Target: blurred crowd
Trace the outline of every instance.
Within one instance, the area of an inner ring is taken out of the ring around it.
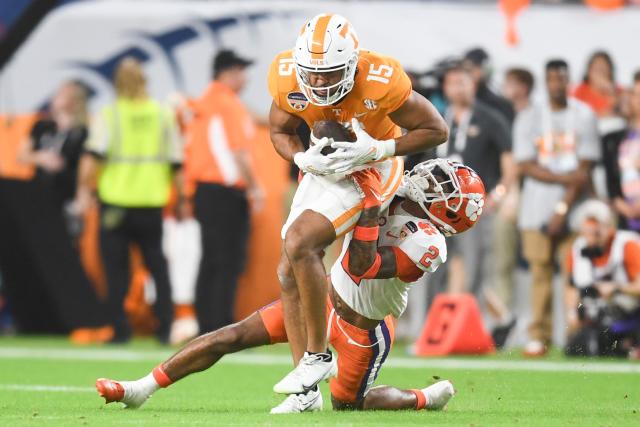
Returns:
[[[437,292],[474,293],[489,317],[496,346],[504,346],[518,322],[526,321],[515,308],[514,295],[518,278],[528,277],[530,314],[524,354],[543,357],[551,344],[554,321],[552,317],[553,279],[560,272],[565,288],[566,353],[573,355],[634,355],[640,340],[640,203],[640,71],[629,88],[617,83],[614,60],[604,51],[597,51],[587,60],[582,81],[571,82],[569,64],[561,58],[552,58],[538,70],[511,67],[501,76],[492,75],[491,56],[483,49],[475,48],[459,56],[444,59],[427,72],[409,72],[415,90],[427,97],[439,110],[450,127],[450,140],[434,150],[407,158],[407,168],[428,158],[443,157],[461,161],[476,170],[488,189],[482,220],[471,231],[449,239],[449,262],[429,278],[427,307]],[[100,251],[108,286],[106,309],[112,332],[104,340],[127,342],[133,334],[123,304],[130,285],[130,243],[136,243],[155,285],[153,303],[156,336],[160,342],[176,342],[232,322],[236,285],[245,265],[251,210],[260,211],[265,195],[256,178],[249,149],[258,120],[239,100],[252,62],[227,50],[218,53],[212,63],[210,84],[199,99],[174,97],[170,107],[148,95],[146,74],[138,61],[124,58],[114,72],[115,102],[102,108],[90,122],[87,113],[87,92],[80,82],[64,82],[49,104],[48,113],[35,123],[19,154],[20,162],[36,167],[35,180],[53,194],[52,203],[63,213],[72,245],[76,248],[84,214],[92,205],[100,207]],[[163,248],[167,205],[171,205],[171,218],[184,235],[200,240],[196,249]],[[193,315],[181,323],[176,322],[176,282],[193,283]],[[529,276],[516,275],[517,270],[528,266]],[[535,72],[543,71],[543,81],[534,81]],[[545,95],[534,101],[534,89]]]
[[[524,354],[530,356],[541,356],[547,353],[553,334],[552,302],[554,274],[559,272],[565,284],[566,353],[574,355],[634,355],[640,334],[640,248],[638,244],[640,167],[638,152],[640,148],[640,71],[634,75],[632,87],[624,87],[617,83],[614,61],[606,51],[596,51],[587,59],[582,82],[571,82],[568,62],[560,58],[551,58],[544,66],[544,81],[534,82],[534,70],[510,68],[501,76],[492,76],[490,56],[482,48],[475,48],[456,58],[447,58],[425,73],[412,73],[415,88],[429,98],[438,107],[450,126],[450,140],[435,150],[409,160],[410,165],[429,157],[447,157],[461,161],[475,169],[483,179],[488,193],[482,221],[468,233],[450,238],[450,259],[446,268],[438,271],[429,281],[429,291],[472,292],[480,300],[493,321],[493,337],[498,348],[503,346],[517,322],[525,320],[515,311],[514,294],[517,266],[528,265],[530,281],[530,317]],[[532,99],[535,84],[543,95],[538,103]],[[492,79],[498,77],[502,82],[500,90],[494,90]]]

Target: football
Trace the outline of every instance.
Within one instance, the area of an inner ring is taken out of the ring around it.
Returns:
[[[326,137],[331,138],[335,141],[342,141],[355,142],[356,138],[353,132],[339,122],[331,120],[315,121],[312,131],[314,136],[319,139]],[[322,148],[321,152],[324,156],[335,152],[335,149],[329,146]]]

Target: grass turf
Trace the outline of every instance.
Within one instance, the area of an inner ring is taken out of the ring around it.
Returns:
[[[451,379],[459,392],[445,412],[404,411],[400,412],[336,413],[329,410],[330,402],[326,385],[322,386],[325,399],[325,410],[321,413],[281,416],[270,416],[267,411],[282,399],[271,392],[271,386],[287,372],[289,367],[284,364],[265,366],[222,362],[206,372],[192,376],[159,392],[140,410],[123,410],[116,404],[105,406],[97,394],[90,389],[97,377],[103,376],[121,379],[135,379],[147,373],[155,364],[148,360],[67,360],[63,358],[23,357],[4,354],[0,359],[0,426],[66,426],[70,425],[107,426],[138,425],[163,426],[191,425],[240,426],[262,425],[271,426],[295,425],[368,426],[394,425],[519,426],[611,426],[640,425],[640,375],[615,373],[552,372],[492,370],[384,368],[377,382],[406,388],[423,386],[434,381],[433,376]],[[45,349],[75,349],[61,339],[0,339],[0,348]],[[156,354],[159,349],[149,342],[143,341],[124,348],[138,354]],[[21,389],[33,385],[69,387],[64,391],[38,391]],[[284,354],[286,347],[260,351],[254,354]],[[517,356],[499,355],[492,359],[517,360]],[[396,349],[390,357],[401,356],[401,350]],[[557,355],[552,359],[562,361]]]

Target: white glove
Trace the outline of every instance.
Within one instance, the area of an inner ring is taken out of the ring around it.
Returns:
[[[333,165],[334,161],[333,161],[321,153],[322,149],[331,144],[334,141],[326,137],[321,139],[304,152],[299,152],[295,154],[293,160],[300,170],[306,173],[310,173],[315,175],[324,176],[332,174],[336,171]]]
[[[342,173],[347,172],[358,166],[381,160],[394,155],[396,142],[392,139],[383,141],[377,140],[369,135],[362,127],[355,117],[352,121],[352,128],[356,136],[356,142],[335,142],[330,145],[337,150],[326,157],[334,161],[332,167],[336,173]]]

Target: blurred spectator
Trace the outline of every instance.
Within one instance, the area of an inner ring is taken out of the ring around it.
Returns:
[[[636,233],[625,231],[616,231],[613,215],[608,205],[601,201],[593,199],[586,202],[577,209],[574,225],[580,235],[573,244],[567,260],[568,281],[569,285],[566,291],[566,306],[569,329],[572,333],[566,348],[567,355],[582,356],[599,356],[610,355],[627,356],[633,347],[640,344],[640,241]]]
[[[511,104],[516,115],[530,106],[531,104],[530,96],[534,86],[534,78],[532,73],[528,70],[521,68],[511,68],[506,71],[505,75],[505,79],[503,83],[503,95]]]
[[[76,180],[79,160],[82,153],[87,136],[87,115],[86,108],[87,96],[86,91],[82,85],[76,82],[66,82],[60,86],[51,101],[48,114],[43,118],[37,121],[31,129],[29,141],[22,146],[18,156],[21,162],[36,166],[36,180],[50,191],[54,201],[62,209],[65,204],[73,200],[76,188]]]
[[[513,306],[513,294],[515,287],[514,274],[518,257],[518,250],[519,238],[517,226],[517,218],[520,190],[520,183],[516,176],[508,187],[496,215],[495,228],[494,258],[496,273],[494,284],[485,294],[488,304],[488,308],[498,321],[492,331],[492,336],[497,347],[501,348],[505,343],[511,330],[515,326],[516,318],[509,308]],[[530,107],[530,95],[533,88],[534,80],[533,76],[527,69],[513,68],[506,71],[503,87],[503,93],[506,99],[510,101],[514,108],[516,115]]]
[[[251,162],[249,148],[255,133],[254,121],[238,96],[247,83],[246,68],[253,62],[236,55],[233,51],[223,50],[216,55],[213,62],[213,80],[201,98],[192,103],[194,119],[188,126],[188,144],[186,148],[185,170],[188,182],[195,184],[195,215],[201,227],[202,254],[196,287],[195,307],[201,333],[218,329],[233,322],[233,312],[237,282],[244,268],[249,232],[249,200],[255,209],[260,209],[264,195],[256,179]]]
[[[162,250],[162,208],[168,203],[173,177],[180,190],[181,145],[173,113],[148,96],[146,88],[146,77],[139,62],[132,58],[125,58],[117,66],[114,77],[117,98],[114,103],[103,108],[92,127],[86,153],[81,160],[76,204],[81,212],[89,205],[91,198],[91,184],[98,175],[98,196],[101,206],[100,248],[108,285],[108,309],[115,333],[113,342],[127,342],[131,336],[131,328],[126,317],[123,305],[130,281],[130,243],[139,245],[146,266],[154,279],[156,292],[154,311],[159,323],[156,335],[161,342],[167,342],[173,315],[173,308],[166,260]]]
[[[622,227],[640,232],[640,70],[635,75],[629,98],[629,112],[628,125],[626,129],[605,136],[604,151],[604,160],[607,173],[607,180],[609,196],[617,213],[621,216]]]
[[[451,138],[448,142],[437,147],[437,156],[459,161],[473,168],[481,176],[488,194],[482,220],[473,229],[450,240],[449,254],[452,265],[448,270],[450,275],[451,292],[471,292],[478,295],[482,287],[483,281],[489,277],[493,278],[494,268],[493,252],[495,213],[514,177],[515,173],[511,155],[511,138],[508,124],[498,113],[475,98],[473,80],[467,70],[459,65],[449,69],[444,76],[444,92],[449,104],[445,117],[449,125]],[[460,277],[461,271],[465,275]]]
[[[621,88],[616,85],[615,78],[615,69],[613,61],[610,55],[605,51],[596,51],[589,58],[586,71],[584,75],[582,83],[574,89],[572,95],[590,106],[594,111],[598,117],[610,117],[619,114],[619,100],[622,92]]]
[[[488,53],[483,48],[475,48],[468,51],[464,57],[464,65],[469,71],[475,84],[476,90],[476,98],[499,112],[510,125],[514,122],[514,111],[509,101],[493,92],[489,87],[492,70]]]
[[[548,100],[542,105],[522,111],[517,117],[514,128],[514,156],[520,167],[520,171],[524,178],[518,222],[522,235],[523,255],[529,264],[533,283],[531,288],[532,322],[529,328],[529,342],[525,348],[525,355],[538,356],[546,354],[552,331],[551,316],[552,279],[554,270],[554,258],[558,256],[562,259],[571,242],[571,236],[567,228],[567,216],[574,205],[589,186],[591,167],[600,157],[600,147],[594,114],[589,107],[579,101],[568,98],[569,72],[567,63],[561,59],[547,62],[545,73]]]

